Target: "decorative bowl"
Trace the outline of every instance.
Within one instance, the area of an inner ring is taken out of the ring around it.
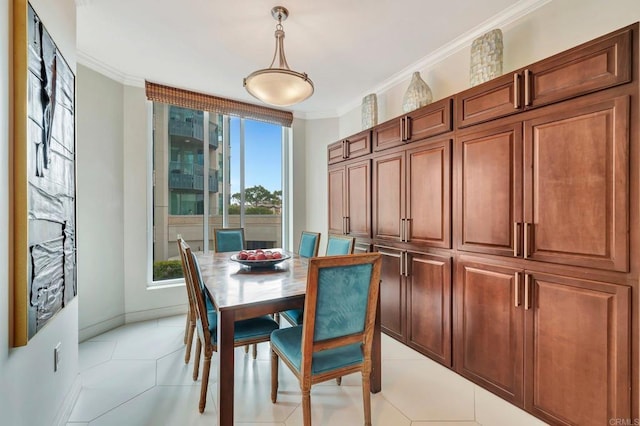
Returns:
[[[276,250],[263,250],[266,251],[276,252],[280,253],[282,257],[275,259],[252,260],[242,259],[239,258],[239,253],[231,256],[230,259],[243,265],[254,268],[266,268],[274,266],[292,257],[291,256],[280,252]],[[252,251],[247,250],[248,253]]]

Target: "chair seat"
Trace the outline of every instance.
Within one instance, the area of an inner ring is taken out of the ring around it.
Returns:
[[[314,353],[312,360],[312,375],[319,374],[349,366],[361,364],[363,361],[363,357],[360,342],[349,345]],[[278,348],[284,358],[286,358],[295,368],[297,372],[300,372],[301,357],[301,343],[303,330],[302,326],[296,326],[273,331],[271,335],[271,341],[272,347]]]
[[[291,324],[294,325],[302,325],[303,321],[303,317],[304,313],[302,309],[291,309],[289,310],[283,311],[279,314],[283,317]]]
[[[273,331],[279,328],[279,324],[269,315],[267,315],[235,322],[234,341],[237,342],[249,341],[257,338],[269,336]],[[213,343],[217,342],[217,311],[208,311],[207,315],[209,324],[209,329]]]

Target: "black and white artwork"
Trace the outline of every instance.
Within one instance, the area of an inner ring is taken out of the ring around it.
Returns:
[[[27,273],[28,307],[28,338],[33,337],[53,316],[67,305],[77,294],[76,265],[76,221],[75,146],[75,77],[39,17],[29,4],[27,20],[28,69],[27,84],[27,124],[26,157],[28,221],[27,229],[28,243]]]

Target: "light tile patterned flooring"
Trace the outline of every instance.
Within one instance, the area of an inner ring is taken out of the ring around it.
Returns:
[[[184,315],[125,325],[79,344],[79,352],[82,389],[68,422],[68,426],[129,425],[216,425],[217,357],[213,357],[206,410],[202,415],[198,411],[200,381],[192,381],[193,358],[187,366],[184,362]],[[387,426],[494,426],[538,426],[544,423],[416,352],[383,334],[382,347],[383,391],[372,396],[372,425]],[[241,348],[236,348],[235,424],[246,426],[302,426],[301,397],[298,382],[285,365],[280,366],[278,402],[272,405],[270,398],[270,353],[268,343],[259,344],[257,361]],[[363,425],[363,414],[360,379],[357,373],[343,378],[341,387],[332,381],[314,386],[311,393],[312,419],[315,426]]]

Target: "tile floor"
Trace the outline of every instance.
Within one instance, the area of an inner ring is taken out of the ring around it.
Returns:
[[[206,410],[202,415],[198,411],[200,381],[192,381],[193,356],[188,366],[184,362],[184,315],[128,324],[81,343],[79,349],[82,389],[68,421],[68,426],[97,425],[216,425],[216,355],[213,359]],[[389,426],[444,426],[501,425],[538,426],[544,423],[416,352],[383,334],[382,346],[383,391],[372,396],[372,425]],[[298,382],[285,365],[280,367],[278,403],[270,402],[270,356],[268,344],[259,344],[258,357],[256,361],[240,347],[236,349],[235,423],[244,426],[302,426],[302,412]],[[355,374],[344,378],[340,387],[333,380],[312,387],[312,419],[314,425],[362,425],[363,419],[360,378]]]

